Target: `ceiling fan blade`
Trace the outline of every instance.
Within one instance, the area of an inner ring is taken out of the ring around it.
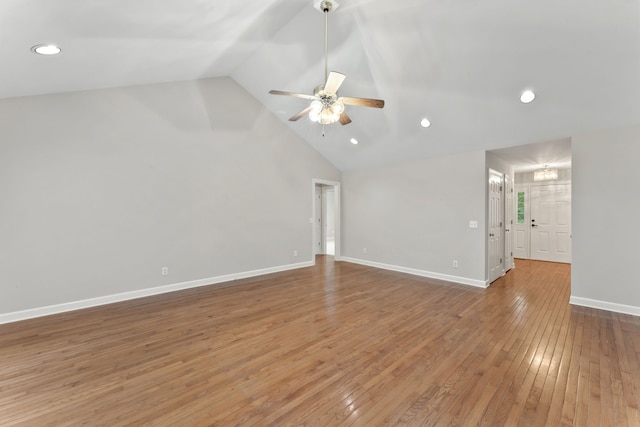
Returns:
[[[364,98],[341,97],[342,102],[346,105],[362,106],[366,107],[379,108],[383,108],[385,104],[384,100]]]
[[[340,116],[339,120],[341,124],[342,125],[346,125],[352,122],[351,118],[348,116],[346,112],[343,112]]]
[[[296,121],[308,114],[311,110],[311,107],[309,106],[295,115],[290,118],[289,117],[289,121]]]
[[[346,77],[344,74],[335,71],[331,71],[328,76],[327,80],[324,86],[324,91],[327,93],[334,94],[336,93]]]
[[[290,96],[309,100],[313,100],[317,98],[316,97],[312,95],[302,94],[295,93],[282,91],[274,90],[270,90],[269,92],[270,94],[279,95]]]

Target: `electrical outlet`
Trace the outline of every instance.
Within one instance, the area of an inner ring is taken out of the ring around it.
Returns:
[[[298,251],[296,250],[293,251],[293,256],[296,257],[298,256]]]
[[[168,267],[163,267],[161,270],[161,274],[164,276],[168,275],[169,274],[169,270]]]
[[[367,254],[367,249],[365,246],[363,249],[363,254]]]
[[[453,260],[452,266],[454,267],[452,268],[457,268],[459,267],[458,260]]]
[[[472,220],[470,221],[469,222],[469,228],[472,228],[477,229],[478,227],[478,221]]]

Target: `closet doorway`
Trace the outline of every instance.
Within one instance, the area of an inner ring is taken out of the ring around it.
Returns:
[[[336,182],[320,180],[314,180],[313,187],[313,209],[314,215],[312,219],[313,227],[313,255],[331,255],[339,258],[340,250],[340,184]]]

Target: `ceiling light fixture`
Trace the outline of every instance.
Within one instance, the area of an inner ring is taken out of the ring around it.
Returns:
[[[427,118],[423,118],[420,123],[422,127],[426,128],[430,127],[431,123]]]
[[[356,138],[351,138],[350,141],[352,144],[357,145],[359,143],[358,140],[354,139]]]
[[[534,174],[534,181],[542,181],[557,180],[558,178],[558,173],[557,169],[549,169],[547,164],[546,166],[545,164],[544,169],[535,171]]]
[[[344,111],[344,102],[340,99],[335,99],[335,94],[333,98],[329,97],[322,97],[313,101],[310,105],[309,117],[311,121],[320,123],[321,124],[329,124],[337,122]]]
[[[62,51],[61,50],[58,46],[50,44],[39,44],[41,45],[36,45],[31,48],[32,52],[33,52],[40,55],[54,55],[58,54]]]
[[[531,102],[535,99],[536,95],[535,94],[532,90],[525,90],[521,95],[521,99],[520,97],[521,102],[527,104]]]

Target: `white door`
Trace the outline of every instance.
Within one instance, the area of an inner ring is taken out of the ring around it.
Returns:
[[[571,184],[549,184],[530,186],[531,214],[530,224],[531,234],[531,259],[567,263],[571,263]]]
[[[506,272],[514,267],[513,255],[514,257],[513,248],[513,237],[514,215],[515,208],[514,201],[514,185],[512,176],[505,175],[504,180],[504,196],[505,200],[504,207],[504,268]]]
[[[489,209],[488,216],[488,260],[489,282],[493,282],[504,274],[503,257],[504,252],[502,239],[503,223],[502,215],[504,207],[502,201],[502,189],[503,179],[502,174],[490,169],[489,172],[489,178],[488,205]]]
[[[515,220],[512,228],[514,236],[513,237],[513,249],[514,257],[517,258],[530,259],[530,230],[529,187],[524,185],[517,185],[515,192]]]

